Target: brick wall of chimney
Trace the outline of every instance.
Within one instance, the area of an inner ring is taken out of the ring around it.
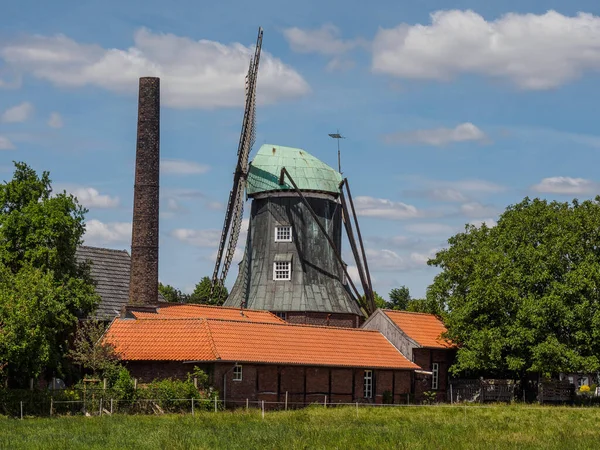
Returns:
[[[134,196],[131,259],[130,289],[129,293],[130,305],[155,305],[158,301],[158,253],[159,211],[160,115],[160,79],[153,77],[144,77],[139,80],[138,120]]]

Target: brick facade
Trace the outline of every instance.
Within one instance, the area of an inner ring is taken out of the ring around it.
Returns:
[[[303,406],[312,403],[323,403],[327,395],[327,403],[346,403],[361,402],[382,404],[386,398],[396,403],[404,403],[411,390],[412,370],[373,370],[373,395],[371,399],[364,398],[364,368],[354,368],[264,365],[258,364],[242,364],[242,381],[234,381],[233,363],[218,363],[205,365],[196,365],[208,373],[214,386],[225,399],[227,407],[244,406],[246,401],[284,402],[287,391],[289,407]],[[127,366],[133,376],[145,384],[156,378],[167,378],[184,379],[195,365],[169,361],[130,361]]]
[[[438,376],[437,401],[446,401],[446,392],[448,388],[448,370],[454,361],[455,354],[455,350],[451,349],[444,350],[440,349],[415,348],[413,351],[413,362],[421,367],[426,371],[431,371],[434,363],[438,363]],[[432,376],[419,374],[416,374],[415,378],[414,389],[415,396],[417,400],[423,400],[423,392],[432,390]]]

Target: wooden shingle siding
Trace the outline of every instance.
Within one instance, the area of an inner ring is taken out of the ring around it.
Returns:
[[[224,306],[238,307],[242,305],[250,309],[259,309],[286,312],[312,312],[362,315],[358,303],[343,283],[343,271],[335,256],[335,251],[330,246],[302,201],[294,192],[286,195],[268,196],[253,199],[249,229],[244,258],[240,264],[239,275]],[[332,196],[307,192],[305,197],[325,227],[337,248],[341,248],[342,223],[340,206]],[[292,272],[290,281],[273,280],[273,261],[281,254],[292,255]],[[292,224],[292,242],[275,242],[274,231],[276,226]]]
[[[90,264],[91,268],[91,276],[95,283],[95,289],[97,293],[101,298],[100,303],[93,317],[101,319],[109,320],[119,315],[122,308],[128,303],[129,295],[130,271],[131,262],[129,253],[125,250],[116,250],[103,248],[84,246],[80,246],[76,252],[76,258],[81,263],[86,262]],[[158,298],[159,301],[165,301],[163,297],[159,293]]]

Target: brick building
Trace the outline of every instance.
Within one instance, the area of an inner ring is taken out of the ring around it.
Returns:
[[[249,401],[285,401],[286,392],[291,405],[303,405],[315,402],[335,403],[356,402],[404,402],[411,389],[415,369],[420,369],[417,365],[409,361],[378,331],[288,324],[284,323],[208,318],[145,318],[135,319],[115,319],[107,332],[105,340],[115,345],[131,373],[143,382],[166,377],[184,378],[196,365],[208,372],[214,387],[219,390],[222,399],[229,407]]]
[[[448,369],[453,364],[456,352],[455,345],[441,337],[447,330],[439,318],[431,314],[418,313],[378,309],[363,325],[364,329],[376,330],[380,332],[409,360],[421,367],[424,371],[430,373],[417,372],[414,376],[412,389],[417,400],[422,400],[424,391],[436,391],[439,402],[445,400],[448,387]]]

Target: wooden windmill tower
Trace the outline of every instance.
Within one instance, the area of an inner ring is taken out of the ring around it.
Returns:
[[[222,285],[233,256],[240,230],[245,192],[252,202],[247,240],[237,279],[224,306],[272,311],[289,322],[351,327],[358,327],[375,308],[369,272],[347,179],[343,179],[341,174],[302,149],[269,144],[262,145],[252,162],[248,164],[248,157],[254,138],[254,119],[256,79],[262,34],[260,30],[256,53],[247,78],[247,99],[233,188],[231,192],[213,278],[213,286]],[[341,258],[342,228],[345,228],[364,292],[361,296],[348,273],[347,265]],[[354,236],[354,226],[359,238]],[[223,257],[226,245],[228,249]]]

